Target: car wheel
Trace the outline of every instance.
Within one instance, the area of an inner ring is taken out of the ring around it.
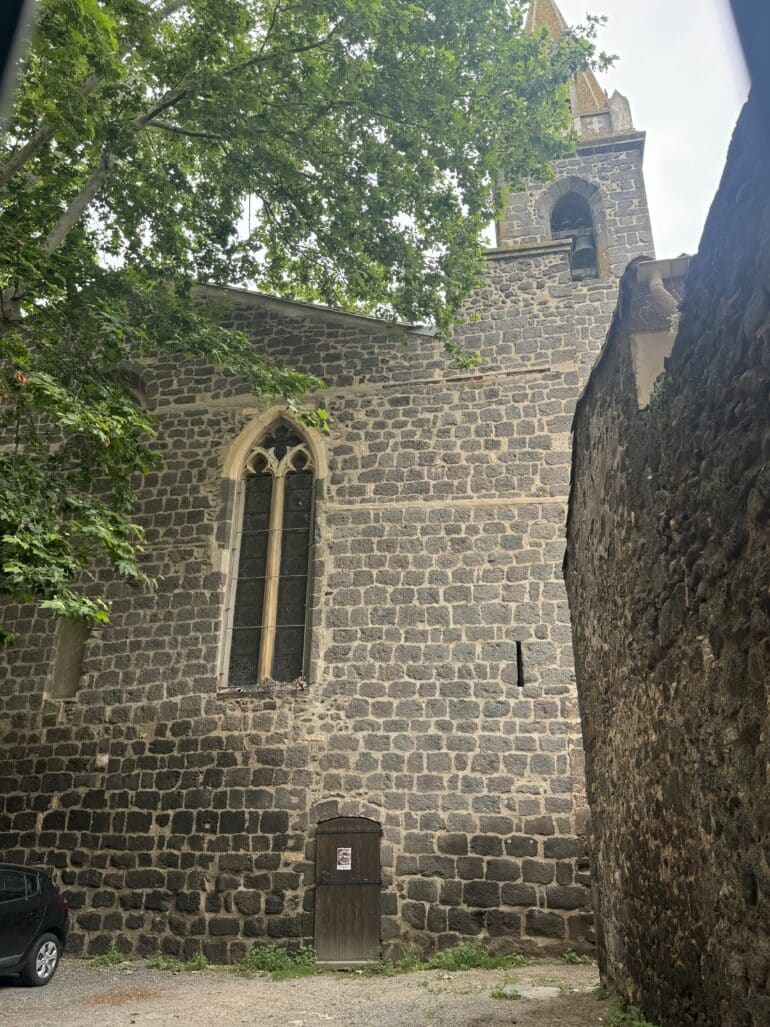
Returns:
[[[22,980],[30,986],[41,986],[47,984],[55,974],[58,965],[61,949],[60,941],[53,934],[45,933],[35,943],[25,966],[20,975]]]

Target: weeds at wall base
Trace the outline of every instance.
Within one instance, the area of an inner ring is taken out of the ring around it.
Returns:
[[[90,965],[95,968],[101,968],[120,965],[125,961],[125,958],[118,948],[114,940],[113,940],[106,952],[96,956],[90,961]]]
[[[209,966],[208,960],[201,954],[193,956],[190,960],[183,961],[160,954],[159,954],[148,960],[148,966],[152,969],[163,971],[176,973],[189,972],[197,972],[207,969]]]
[[[423,961],[415,949],[409,952],[397,962],[373,962],[355,971],[364,976],[392,976],[407,973],[431,970],[441,970],[458,972],[475,969],[500,969],[505,970],[524,966],[534,961],[520,954],[506,955],[493,955],[480,946],[472,943],[462,943],[454,947],[443,950]]]
[[[607,1027],[658,1027],[646,1019],[638,1008],[633,1006],[624,1006],[623,1001],[618,998],[610,1011],[607,1021]]]
[[[568,949],[563,956],[564,963],[571,965],[595,965],[596,961],[592,956],[579,954],[572,949]]]
[[[489,953],[482,946],[470,943],[462,943],[453,948],[444,950],[426,959],[422,958],[417,949],[408,950],[400,960],[393,962],[371,962],[352,971],[357,975],[369,977],[380,976],[387,977],[423,971],[438,970],[453,972],[476,969],[506,970],[524,966],[533,961],[519,954],[507,955],[497,955]],[[293,953],[276,946],[254,946],[232,970],[236,975],[249,977],[267,972],[276,981],[309,976],[326,971],[324,967],[318,965],[314,950],[310,947],[302,947]]]
[[[518,954],[503,955],[490,953],[480,945],[472,943],[462,943],[452,948],[444,950],[424,960],[416,948],[409,950],[396,962],[374,961],[352,971],[355,975],[369,977],[388,977],[424,971],[436,970],[459,972],[477,969],[505,971],[530,965],[538,960]],[[293,952],[281,947],[271,945],[254,945],[237,965],[229,968],[229,972],[245,978],[268,974],[275,982],[330,972],[317,962],[314,948],[305,945]],[[159,953],[147,962],[150,969],[173,973],[196,972],[212,969],[205,956],[198,954],[185,962]],[[124,958],[113,941],[107,952],[93,959],[90,964],[95,967],[115,966],[124,962]],[[637,1025],[634,1020],[626,1021],[621,1019],[609,1027],[652,1027],[642,1021]],[[568,953],[564,956],[565,962],[593,963],[592,959]]]
[[[232,970],[235,974],[248,978],[260,973],[268,973],[273,980],[285,980],[297,977],[311,976],[321,971],[316,962],[314,948],[302,946],[294,952],[275,946],[253,946]]]

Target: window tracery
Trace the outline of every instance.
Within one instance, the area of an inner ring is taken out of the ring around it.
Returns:
[[[233,601],[227,678],[230,686],[254,685],[270,678],[280,681],[291,681],[302,676],[304,663],[309,567],[312,527],[314,468],[312,451],[299,431],[285,421],[281,421],[247,453],[241,485],[241,509],[240,528],[236,543],[237,563]]]

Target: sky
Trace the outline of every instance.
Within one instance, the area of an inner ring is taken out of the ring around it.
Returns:
[[[749,90],[748,78],[730,13],[728,0],[645,0],[641,3],[630,0],[556,0],[568,24],[580,24],[587,13],[608,16],[608,24],[600,30],[598,48],[620,57],[613,68],[600,76],[601,85],[611,94],[616,88],[629,99],[636,129],[647,131],[644,168],[657,257],[661,259],[696,252],[705,219],[720,180],[733,128]]]

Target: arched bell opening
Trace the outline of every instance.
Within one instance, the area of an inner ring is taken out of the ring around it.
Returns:
[[[554,239],[567,239],[571,241],[570,260],[570,267],[573,280],[580,280],[599,276],[599,263],[596,230],[590,206],[585,198],[576,193],[569,193],[558,200],[551,213],[551,234]]]

